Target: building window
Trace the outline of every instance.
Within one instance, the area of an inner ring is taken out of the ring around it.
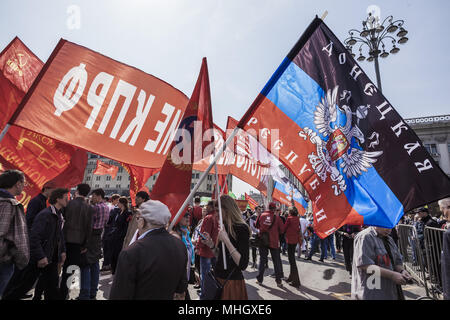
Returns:
[[[89,175],[87,178],[86,176],[86,181],[90,181],[91,179],[91,177]]]
[[[120,190],[121,186],[120,184],[116,184],[116,188],[119,188]]]
[[[107,189],[111,186],[108,184],[106,184],[105,187]]]
[[[199,173],[196,173],[196,179],[199,179]]]
[[[438,155],[436,144],[425,144],[425,147],[428,152],[433,156]]]
[[[95,188],[98,188],[99,186],[99,184],[97,184],[96,183]]]
[[[156,176],[155,174],[153,177],[154,182],[155,181],[157,177]]]
[[[128,190],[130,186],[130,185],[128,183],[127,188]]]
[[[106,181],[111,181],[111,176],[107,176],[106,179]]]
[[[212,189],[210,184],[208,184],[207,187],[207,191],[211,191]]]
[[[129,175],[128,177],[128,181],[130,181],[131,180]]]
[[[96,179],[96,181],[100,181],[101,180],[101,176],[97,176]]]
[[[208,175],[207,179],[208,181],[212,181],[212,175]]]
[[[118,173],[122,173],[123,171],[123,167],[121,167],[118,169]]]
[[[92,169],[88,169],[88,172],[89,174],[92,173]]]
[[[194,189],[195,185],[194,183],[191,183],[191,190]]]
[[[122,176],[118,176],[117,179],[117,181],[121,181],[122,180]]]

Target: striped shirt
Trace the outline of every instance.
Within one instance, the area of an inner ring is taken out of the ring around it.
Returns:
[[[108,221],[109,217],[110,208],[105,202],[101,202],[99,203],[98,203],[93,206],[94,210],[93,219],[92,218],[93,224],[93,229],[103,229]]]

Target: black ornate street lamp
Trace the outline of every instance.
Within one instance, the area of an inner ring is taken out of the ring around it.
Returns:
[[[377,80],[377,85],[380,92],[382,91],[378,59],[379,56],[385,58],[392,54],[398,53],[401,49],[395,45],[398,44],[404,44],[409,40],[405,35],[409,32],[403,28],[404,22],[403,20],[397,20],[393,21],[393,16],[388,16],[380,25],[379,18],[369,13],[367,19],[362,22],[363,28],[362,30],[351,29],[349,32],[350,36],[344,42],[348,51],[355,57],[355,55],[352,51],[353,47],[359,43],[359,55],[356,59],[361,62],[365,60],[370,62],[374,61]],[[367,57],[363,55],[363,48],[367,49]],[[392,49],[386,51],[386,46],[390,46]]]

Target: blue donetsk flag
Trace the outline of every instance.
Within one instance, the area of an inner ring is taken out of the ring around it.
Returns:
[[[268,133],[269,139],[274,130],[278,130],[277,140],[268,143],[269,152],[278,153],[282,162],[301,182],[312,201],[315,229],[322,238],[332,233],[344,223],[369,225],[391,228],[395,226],[404,212],[450,195],[450,181],[426,150],[417,136],[367,76],[330,29],[320,19],[315,18],[273,75],[239,123],[239,127]]]
[[[272,198],[284,204],[289,206],[293,204],[297,209],[300,215],[303,215],[306,211],[308,207],[308,204],[303,197],[298,189],[295,188],[292,184],[288,183],[283,183],[275,181],[274,185],[274,189],[272,194]]]

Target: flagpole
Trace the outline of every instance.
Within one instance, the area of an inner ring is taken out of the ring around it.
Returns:
[[[222,210],[220,196],[220,189],[218,175],[217,163],[214,163],[215,171],[216,188],[218,205],[219,210],[220,228],[223,229],[223,225]],[[223,241],[222,244],[223,258],[224,270],[228,269],[227,268],[226,259],[225,249],[225,245]]]
[[[2,131],[0,135],[0,143],[8,131],[10,127],[10,126],[9,122]]]
[[[206,170],[201,175],[199,180],[191,192],[188,196],[183,204],[180,208],[176,215],[169,226],[169,232],[170,232],[178,219],[199,188],[200,186],[206,178],[209,173],[214,165],[218,160],[228,145],[233,139],[236,135],[238,133],[239,127],[236,127],[232,133],[228,138],[221,149],[219,151],[215,156],[215,157]]]

